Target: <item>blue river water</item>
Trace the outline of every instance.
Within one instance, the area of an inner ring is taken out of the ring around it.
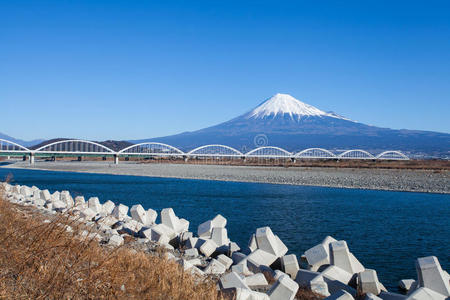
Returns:
[[[190,230],[196,233],[197,226],[219,213],[226,217],[229,237],[242,247],[246,245],[250,236],[260,226],[270,226],[288,247],[290,253],[295,253],[298,257],[306,250],[319,243],[328,235],[347,241],[350,249],[365,267],[377,270],[379,279],[391,290],[395,290],[397,280],[408,278],[416,279],[415,262],[416,257],[434,255],[438,257],[443,268],[450,271],[450,195],[332,188],[233,182],[142,177],[134,176],[91,174],[30,170],[0,169],[0,179],[4,180],[8,174],[12,175],[12,183],[34,185],[42,189],[48,189],[52,192],[58,190],[69,190],[73,196],[82,195],[86,197],[98,196],[102,202],[109,200],[131,206],[138,203],[146,208],[153,208],[159,212],[162,208],[172,207],[177,215],[190,221]]]

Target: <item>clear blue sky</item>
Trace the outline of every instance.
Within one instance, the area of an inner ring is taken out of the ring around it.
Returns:
[[[247,111],[277,92],[286,93],[326,111],[331,110],[352,119],[377,126],[450,132],[450,1],[439,1],[164,1],[0,1],[0,132],[22,139],[72,137],[100,140],[149,138],[198,129],[225,121]]]

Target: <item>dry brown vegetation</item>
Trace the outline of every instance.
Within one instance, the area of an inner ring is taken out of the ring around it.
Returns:
[[[111,250],[101,246],[96,239],[80,238],[79,232],[82,228],[66,217],[57,217],[49,223],[43,223],[44,216],[32,210],[9,203],[0,196],[0,299],[173,299],[220,299],[214,283],[210,281],[198,282],[198,279],[183,271],[178,264],[161,257],[153,256],[124,247]],[[62,223],[71,226],[74,230],[69,233]]]

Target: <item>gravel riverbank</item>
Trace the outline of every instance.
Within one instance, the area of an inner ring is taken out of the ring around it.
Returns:
[[[10,164],[4,164],[0,167],[7,168],[36,169],[43,170],[79,172],[124,175],[194,179],[229,181],[271,183],[276,184],[307,185],[333,187],[401,191],[439,193],[450,194],[450,171],[411,170],[389,169],[324,168],[314,167],[316,168],[292,167],[288,168],[278,167],[225,166],[221,165],[168,164],[143,164],[122,162],[118,166],[107,162],[37,162],[32,167],[28,162],[18,161]]]

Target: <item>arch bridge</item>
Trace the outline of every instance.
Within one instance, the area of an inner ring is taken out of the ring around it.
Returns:
[[[397,150],[390,150],[374,155],[365,150],[359,149],[353,149],[344,151],[339,154],[334,153],[329,150],[321,148],[310,148],[292,153],[280,147],[269,146],[259,147],[244,153],[230,146],[217,144],[205,145],[196,148],[186,152],[176,147],[167,144],[155,142],[148,142],[131,145],[118,151],[115,151],[104,145],[92,141],[72,139],[56,141],[42,146],[36,149],[31,149],[11,141],[0,138],[0,155],[6,156],[21,155],[30,157],[30,163],[34,163],[35,156],[96,156],[110,156],[114,157],[114,163],[118,165],[119,157],[141,156],[152,157],[181,157],[185,159],[194,158],[237,158],[244,159],[248,158],[267,159],[349,159],[392,160],[409,160],[408,156]]]

